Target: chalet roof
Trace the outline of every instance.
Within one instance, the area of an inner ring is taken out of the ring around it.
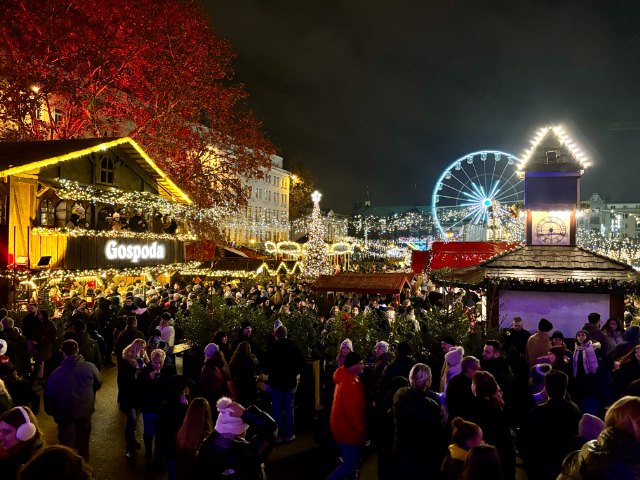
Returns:
[[[401,292],[403,288],[410,288],[414,274],[410,273],[345,273],[338,275],[322,275],[310,286],[310,290],[317,291],[345,292],[356,293],[368,293],[397,294]]]
[[[163,189],[176,201],[184,203],[192,203],[187,195],[169,179],[166,175],[133,139],[129,137],[104,137],[102,138],[87,138],[64,140],[17,142],[0,142],[0,176],[7,176],[27,173],[62,162],[72,160],[98,151],[116,147],[121,150],[140,166]]]
[[[573,270],[581,269],[592,270],[612,270],[629,271],[634,270],[630,265],[580,247],[570,246],[540,246],[522,245],[492,257],[480,263],[480,266],[492,268],[547,268]]]
[[[567,145],[560,137],[553,128],[548,128],[532,151],[528,156],[522,170],[528,173],[553,172],[579,172],[585,169],[584,166]],[[556,152],[557,158],[557,163],[549,164],[547,160],[547,152]]]
[[[580,247],[566,246],[531,246],[523,245],[494,256],[476,265],[458,269],[446,274],[442,279],[449,280],[454,280],[466,283],[479,283],[488,275],[494,278],[512,278],[529,279],[544,278],[548,280],[565,280],[572,279],[589,280],[597,278],[609,280],[627,281],[631,279],[635,280],[638,275],[630,265],[590,251]]]

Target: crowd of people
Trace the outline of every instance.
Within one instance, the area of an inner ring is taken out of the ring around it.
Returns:
[[[295,441],[296,391],[308,364],[302,350],[283,323],[297,312],[312,312],[326,330],[339,320],[349,327],[348,319],[367,313],[376,318],[371,336],[400,320],[411,326],[409,339],[399,342],[379,340],[374,352],[358,351],[349,338],[342,338],[336,358],[321,357],[329,427],[341,461],[327,479],[357,478],[364,452],[376,449],[378,480],[415,478],[514,480],[518,457],[530,480],[560,479],[569,480],[640,478],[640,327],[611,317],[603,327],[599,314],[592,314],[573,338],[567,338],[546,319],[540,319],[536,333],[527,332],[518,317],[499,339],[485,339],[480,359],[471,355],[451,336],[441,338],[435,354],[423,359],[413,346],[410,336],[425,334],[420,316],[443,301],[438,293],[419,292],[396,303],[379,296],[351,295],[341,297],[326,319],[318,315],[314,297],[305,283],[243,287],[231,284],[112,285],[98,292],[94,310],[78,295],[66,301],[59,329],[37,305],[29,305],[20,329],[1,309],[0,358],[0,470],[6,478],[32,478],[47,461],[68,463],[79,478],[90,478],[89,453],[91,419],[102,382],[100,370],[116,363],[119,408],[126,422],[122,436],[123,455],[164,466],[169,479],[264,478],[264,463],[275,446]],[[174,349],[181,337],[174,320],[180,311],[187,316],[194,302],[208,303],[215,296],[232,308],[259,309],[274,322],[270,337],[257,339],[250,322],[244,322],[233,331],[217,331],[205,346],[198,375],[177,374]],[[35,416],[40,408],[40,397],[31,387],[43,382],[44,411],[58,424],[58,447],[46,447]],[[475,299],[470,291],[459,295],[458,302],[471,304]],[[141,419],[143,435],[137,439],[136,428]]]

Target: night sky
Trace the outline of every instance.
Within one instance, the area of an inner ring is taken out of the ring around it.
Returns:
[[[596,191],[611,201],[640,200],[640,130],[610,131],[611,123],[640,121],[640,2],[474,1],[290,1],[200,0],[211,17],[214,31],[231,42],[237,54],[236,80],[245,84],[250,97],[247,101],[284,158],[300,158],[317,174],[316,186],[324,195],[321,207],[351,214],[354,202],[362,201],[368,184],[373,205],[429,205],[434,182],[445,167],[463,154],[484,149],[497,149],[521,156],[539,126],[562,123],[577,139],[592,162],[582,179],[582,199]]]

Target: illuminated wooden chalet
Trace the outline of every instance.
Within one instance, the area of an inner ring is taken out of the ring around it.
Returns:
[[[154,215],[161,213],[168,226],[171,218],[179,221],[191,202],[187,195],[175,185],[134,140],[124,137],[31,142],[0,142],[0,267],[9,269],[9,275],[15,270],[38,270],[43,268],[71,270],[111,269],[164,265],[185,262],[185,241],[194,238],[180,228],[168,233],[153,224]],[[116,212],[125,220],[133,216],[135,208],[141,208],[147,223],[146,231],[114,230],[110,220]],[[80,206],[85,212],[78,229],[69,223],[73,214]]]

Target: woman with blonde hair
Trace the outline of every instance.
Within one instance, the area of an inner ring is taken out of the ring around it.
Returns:
[[[197,397],[191,402],[186,413],[183,423],[176,436],[176,443],[178,459],[178,479],[183,480],[192,478],[192,473],[196,458],[196,454],[202,442],[213,430],[212,410],[208,401],[202,397]]]
[[[31,411],[28,407],[16,407],[0,415],[0,442],[1,446],[0,457],[0,477],[4,480],[14,480],[20,467],[28,462],[43,445],[44,438],[39,429],[37,420]]]
[[[134,451],[140,444],[135,439],[135,431],[138,417],[140,413],[140,397],[138,393],[136,380],[139,378],[145,365],[149,364],[149,359],[146,352],[146,342],[141,339],[135,339],[130,345],[125,348],[122,355],[124,361],[118,363],[118,369],[117,379],[118,389],[118,401],[120,404],[120,410],[126,415],[127,419],[125,430],[126,452],[127,457],[134,456]]]
[[[277,316],[277,318],[281,319],[286,316],[289,315],[290,311],[290,309],[289,305],[282,305],[279,310]]]
[[[596,439],[586,443],[581,450],[571,454],[565,459],[561,474],[558,476],[558,480],[607,479],[640,479],[640,422],[640,397],[625,396],[617,401],[610,407],[605,416],[605,428]]]

